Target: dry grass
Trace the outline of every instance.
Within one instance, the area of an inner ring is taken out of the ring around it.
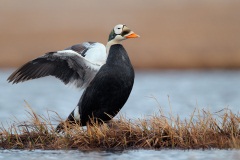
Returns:
[[[204,111],[194,111],[191,117],[187,120],[180,121],[179,117],[165,116],[161,110],[158,115],[154,115],[147,119],[140,119],[131,121],[123,117],[113,121],[110,123],[101,125],[95,124],[93,126],[81,127],[77,126],[65,127],[65,133],[56,133],[55,128],[51,123],[49,119],[36,114],[30,109],[29,114],[32,118],[27,122],[23,122],[19,124],[14,124],[10,127],[6,128],[0,128],[0,148],[7,149],[68,149],[91,150],[100,150],[111,149],[115,150],[124,149],[161,149],[165,148],[178,149],[207,149],[212,148],[227,149],[231,149],[235,148],[240,149],[240,118],[239,113],[235,114],[226,109],[214,114]]]

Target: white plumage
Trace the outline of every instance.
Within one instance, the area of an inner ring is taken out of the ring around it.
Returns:
[[[126,39],[140,37],[132,31],[125,25],[119,24],[121,25],[116,25],[110,33],[106,47],[103,44],[95,42],[82,42],[84,43],[74,45],[63,50],[48,53],[33,60],[28,62],[12,73],[8,79],[9,82],[16,83],[47,76],[54,76],[66,84],[73,84],[79,88],[86,88],[81,97],[77,106],[70,114],[67,119],[68,122],[73,123],[79,121],[82,126],[84,126],[93,119],[96,121],[100,120],[99,123],[111,120],[116,115],[126,102],[131,92],[134,81],[134,71],[131,62],[125,49],[121,44],[122,41]],[[59,124],[56,130],[59,131],[63,128],[63,124]]]
[[[27,80],[34,79],[51,75],[56,77],[63,81],[66,84],[72,84],[78,88],[86,88],[91,81],[95,76],[97,72],[98,72],[102,65],[106,63],[107,55],[106,48],[103,44],[96,42],[82,42],[84,43],[74,45],[63,50],[58,51],[54,52],[50,52],[27,63],[14,72],[9,78],[10,82],[12,78],[13,83],[23,82]]]

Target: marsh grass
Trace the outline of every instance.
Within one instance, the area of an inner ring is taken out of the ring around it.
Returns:
[[[239,113],[235,114],[230,110],[226,109],[213,114],[203,110],[199,111],[195,110],[189,118],[190,119],[180,120],[179,116],[165,115],[161,109],[158,114],[150,116],[148,119],[144,119],[128,120],[123,116],[108,123],[101,125],[95,123],[91,126],[84,127],[80,127],[77,125],[64,124],[64,133],[59,133],[55,132],[55,126],[51,124],[50,118],[45,117],[38,115],[29,107],[28,115],[30,116],[29,121],[15,123],[8,127],[7,128],[3,127],[0,128],[0,148],[5,149],[68,149],[91,150],[101,150],[144,149],[164,149],[168,148],[173,149],[207,149],[211,148],[228,149],[240,149],[240,118]]]

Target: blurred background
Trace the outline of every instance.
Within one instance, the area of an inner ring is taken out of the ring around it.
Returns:
[[[110,32],[116,24],[123,23],[142,37],[136,39],[132,39],[122,42],[127,51],[134,66],[136,74],[134,86],[128,101],[117,116],[122,115],[128,119],[135,120],[159,114],[159,110],[163,111],[167,117],[179,115],[181,120],[198,117],[191,116],[196,108],[196,112],[204,110],[219,114],[228,109],[239,115],[240,99],[240,0],[234,0],[103,0],[10,0],[0,0],[0,134],[3,127],[8,128],[14,124],[18,125],[21,121],[29,121],[29,116],[26,111],[27,102],[37,114],[50,120],[53,125],[57,125],[59,118],[55,115],[56,111],[61,118],[65,119],[74,108],[78,102],[82,92],[66,86],[58,80],[52,77],[47,77],[13,85],[7,82],[9,75],[19,66],[47,52],[60,50],[72,45],[86,41],[95,41],[106,44]],[[148,159],[155,159],[162,156],[166,159],[173,159],[177,156],[181,159],[196,159],[197,155],[203,159],[209,159],[209,157],[225,158],[238,157],[233,155],[228,151],[220,150],[216,154],[214,150],[197,152],[181,152],[175,149],[173,154],[170,150],[153,153],[139,150],[133,154],[129,152],[117,153],[117,157],[121,159],[132,157],[136,159],[147,155]],[[61,151],[54,153],[37,150],[37,156],[47,160],[49,156],[56,158],[56,155],[64,156],[74,160],[78,157],[91,159],[96,156],[97,152],[90,155]],[[10,151],[9,157],[4,159],[15,159],[20,156],[26,159],[33,159],[35,151]],[[103,152],[102,159],[116,159],[113,153]],[[6,156],[3,151],[0,158]]]
[[[193,68],[236,68],[240,67],[240,5],[240,1],[236,0],[199,0],[195,1],[187,0],[150,0],[146,1],[142,0],[123,0],[117,1],[105,0],[100,2],[96,0],[80,1],[82,0],[72,0],[68,1],[62,0],[43,0],[39,1],[23,0],[19,1],[9,0],[0,0],[0,67],[16,67],[28,61],[49,51],[53,51],[63,49],[74,44],[86,41],[97,41],[106,44],[109,33],[116,24],[122,23],[127,24],[130,28],[141,36],[141,38],[127,41],[125,41],[124,45],[128,52],[135,68],[161,69],[168,68],[180,69]]]
[[[116,24],[123,23],[142,37],[123,42],[136,71],[135,83],[131,96],[121,112],[131,118],[149,115],[158,111],[159,107],[166,109],[172,108],[172,112],[188,118],[196,106],[198,109],[206,108],[217,111],[227,107],[235,111],[239,111],[240,85],[240,38],[240,1],[236,0],[130,0],[113,1],[109,0],[92,0],[85,1],[77,0],[43,0],[39,1],[25,0],[0,0],[0,121],[5,121],[12,115],[18,118],[24,116],[24,99],[28,102],[32,108],[40,114],[50,110],[57,111],[63,119],[74,109],[81,95],[79,91],[66,87],[59,81],[50,77],[13,85],[7,83],[6,79],[16,68],[30,60],[50,51],[60,50],[72,45],[86,41],[95,41],[106,44],[110,32]]]

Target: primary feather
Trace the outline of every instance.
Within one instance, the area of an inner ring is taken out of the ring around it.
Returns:
[[[103,44],[94,42],[86,42],[74,45],[64,50],[54,52],[50,52],[33,60],[28,62],[11,74],[7,81],[15,83],[23,82],[29,80],[43,77],[48,76],[54,76],[59,79],[66,84],[72,83],[78,88],[85,88],[89,84],[96,74],[100,68],[106,61],[107,56],[105,47]]]

